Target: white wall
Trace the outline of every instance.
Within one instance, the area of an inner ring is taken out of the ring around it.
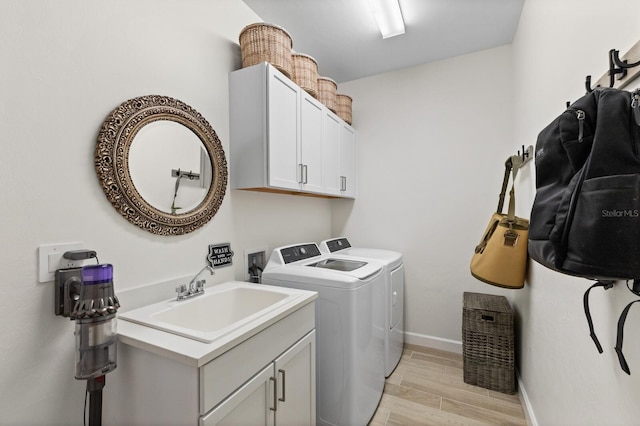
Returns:
[[[0,2],[0,56],[3,66],[0,75],[0,123],[1,135],[0,180],[2,199],[0,265],[2,276],[0,283],[0,425],[82,425],[85,382],[74,380],[74,347],[73,322],[53,315],[54,295],[52,283],[38,284],[37,251],[39,244],[80,241],[98,252],[100,261],[114,264],[116,291],[193,274],[205,265],[208,244],[230,242],[235,254],[233,267],[218,270],[214,283],[242,277],[243,249],[284,244],[299,241],[317,241],[330,237],[330,200],[228,190],[219,213],[202,229],[181,237],[157,237],[130,224],[114,210],[100,188],[94,170],[93,154],[98,133],[104,119],[119,103],[140,95],[159,94],[177,98],[199,111],[212,125],[229,154],[228,72],[240,67],[239,31],[247,24],[261,20],[239,0],[198,0],[32,1],[10,0]]]
[[[358,130],[358,196],[355,204],[338,201],[333,206],[333,234],[348,236],[354,246],[386,248],[402,252],[405,259],[405,321],[408,341],[460,351],[463,291],[471,291],[501,294],[504,290],[478,282],[469,274],[469,261],[496,206],[504,172],[504,161],[518,150],[512,139],[512,98],[511,47],[502,47],[342,84],[337,91],[353,96],[353,124]]]
[[[596,331],[605,352],[599,355],[589,336],[582,306],[582,294],[592,284],[588,280],[560,275],[532,262],[526,290],[513,293],[512,298],[518,314],[519,366],[523,384],[539,425],[638,425],[640,389],[640,341],[637,337],[640,315],[635,308],[630,312],[625,331],[624,351],[633,375],[627,376],[620,368],[614,350],[616,325],[623,307],[635,297],[620,283],[606,293],[600,288],[592,292],[591,305]],[[637,1],[624,0],[600,1],[569,0],[560,2],[551,0],[526,0],[517,35],[513,43],[514,63],[514,134],[518,140],[535,142],[538,132],[564,110],[566,101],[574,101],[584,94],[585,76],[589,74],[596,80],[608,70],[608,51],[614,47],[624,53],[637,41],[640,22],[640,6]],[[535,192],[534,169],[520,181],[518,189],[523,213],[529,211]]]

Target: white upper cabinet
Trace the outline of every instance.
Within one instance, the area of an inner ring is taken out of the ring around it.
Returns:
[[[300,150],[298,132],[299,88],[282,74],[273,72],[276,68],[268,68],[268,83],[266,96],[267,106],[266,112],[267,118],[266,124],[268,163],[268,185],[276,187],[294,189],[298,189],[301,179],[296,166],[299,162]],[[252,126],[252,122],[237,123],[244,127]],[[250,155],[248,152],[242,155]]]
[[[355,197],[355,191],[344,191],[344,161],[356,161],[353,152],[347,158],[343,158],[342,130],[346,125],[352,136],[351,144],[355,144],[355,130],[330,111],[322,104],[268,63],[262,63],[230,73],[230,138],[231,188],[236,189],[245,189],[271,192],[306,193],[332,197]],[[347,182],[354,178],[355,163],[345,169],[351,170]],[[332,124],[328,124],[327,117],[331,117]]]
[[[340,145],[341,157],[340,162],[341,190],[341,195],[345,197],[355,198],[356,190],[355,171],[356,161],[355,163],[356,135],[354,129],[345,123],[341,126],[340,133]]]
[[[322,127],[323,105],[305,91],[301,90],[300,95],[301,101],[300,132],[300,148],[301,154],[300,161],[302,177],[301,181],[303,190],[320,193],[323,193],[322,182]]]
[[[339,118],[329,110],[326,110],[323,115],[323,143],[322,147],[323,159],[323,187],[328,194],[339,196],[341,193],[341,168],[340,164],[341,150],[340,138],[341,128],[341,122]]]

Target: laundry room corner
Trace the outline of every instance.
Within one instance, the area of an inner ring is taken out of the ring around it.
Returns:
[[[503,290],[480,283],[469,274],[469,262],[489,214],[495,210],[506,158],[515,153],[511,137],[512,99],[511,46],[505,46],[458,57],[342,84],[354,97],[354,115],[359,118],[358,171],[358,197],[355,202],[340,200],[332,201],[332,231],[334,236],[347,235],[354,244],[403,252],[406,266],[405,332],[409,342],[461,352],[462,293],[467,290],[502,294]]]

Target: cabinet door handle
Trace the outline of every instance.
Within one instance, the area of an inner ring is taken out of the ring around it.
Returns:
[[[284,402],[286,401],[286,389],[285,391],[286,375],[285,370],[281,369],[278,370],[278,371],[282,376],[281,382],[282,386],[282,398],[278,398],[279,401]]]
[[[346,191],[346,177],[344,176],[340,176],[340,190],[342,191]]]
[[[299,173],[298,183],[302,184],[303,182],[304,184],[304,167],[305,167],[301,162],[299,165],[298,163]]]
[[[273,412],[277,411],[277,382],[276,378],[272,377],[270,377],[270,381],[274,382],[273,383],[273,407],[268,408]]]
[[[303,165],[303,184],[307,184],[308,182],[307,165]]]

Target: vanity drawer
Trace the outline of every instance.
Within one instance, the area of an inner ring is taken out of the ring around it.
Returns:
[[[250,379],[278,356],[313,329],[315,325],[315,314],[314,303],[310,303],[258,333],[200,368],[199,378],[200,394],[199,409],[201,415],[205,414]]]

